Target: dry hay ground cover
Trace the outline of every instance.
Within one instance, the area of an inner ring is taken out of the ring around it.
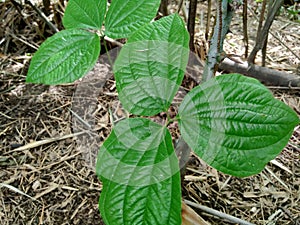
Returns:
[[[83,112],[87,114],[93,113],[95,133],[90,134],[94,143],[85,140],[79,129],[74,130],[75,124],[72,106],[76,100],[75,91],[79,83],[51,87],[42,85],[24,84],[30,56],[46,37],[52,34],[50,30],[32,9],[28,7],[17,9],[9,1],[0,3],[1,24],[0,31],[1,54],[0,69],[0,183],[6,184],[0,188],[0,225],[17,224],[102,224],[98,209],[98,199],[102,187],[87,159],[81,152],[83,145],[98,146],[109,135],[111,118],[118,119],[124,115],[116,98],[114,78],[108,79],[100,95],[95,98],[95,110],[91,113],[89,107],[83,105]],[[200,159],[194,155],[191,156],[183,183],[183,192],[184,198],[257,224],[280,224],[293,225],[300,224],[300,130],[298,126],[284,151],[259,174],[248,178],[241,179],[222,174],[208,166]],[[297,60],[278,41],[271,38],[268,56],[273,68],[290,69]],[[300,56],[299,41],[299,24],[289,23],[280,17],[275,23],[280,29],[279,34],[296,53]],[[290,106],[300,114],[300,105],[299,90],[290,90],[272,89],[275,96]],[[235,22],[235,27],[227,46],[227,50],[235,54],[243,51],[240,35],[241,22]],[[49,17],[52,22],[59,25],[64,8],[59,2],[52,6],[56,10]],[[230,224],[230,223],[199,211],[203,218],[213,224]],[[190,87],[193,80],[185,79],[186,87]]]

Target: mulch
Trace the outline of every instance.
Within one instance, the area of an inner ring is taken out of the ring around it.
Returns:
[[[103,224],[98,208],[98,200],[102,187],[101,183],[95,175],[94,162],[98,147],[108,135],[111,129],[111,122],[122,118],[124,113],[117,98],[114,78],[109,76],[99,95],[93,98],[89,92],[85,94],[87,105],[82,105],[81,118],[89,119],[90,112],[94,113],[91,122],[93,132],[83,133],[86,125],[79,121],[77,116],[79,102],[78,89],[88,78],[69,85],[48,86],[25,83],[26,74],[31,56],[45,39],[54,33],[30,6],[24,5],[14,5],[9,1],[0,2],[1,23],[0,28],[0,172],[0,186],[0,225],[17,224]],[[238,178],[223,174],[210,167],[193,153],[190,158],[182,185],[183,198],[259,225],[300,225],[300,126],[298,126],[286,147],[276,159],[268,164],[264,170],[257,175],[246,178]],[[268,66],[281,70],[297,73],[297,67],[300,61],[277,40],[269,36]],[[296,54],[300,55],[300,24],[279,17],[274,25],[274,30]],[[291,107],[300,115],[300,98],[299,90],[282,89],[272,87],[271,90],[276,97]],[[243,54],[243,47],[240,27],[242,22],[235,21],[230,36],[225,47],[228,53]],[[52,11],[47,18],[61,29],[61,18],[64,9],[63,0],[51,5]],[[232,224],[232,223],[195,209],[209,224]],[[194,80],[186,76],[183,91],[195,85]],[[252,47],[255,41],[251,36]],[[94,69],[93,74],[100,72]],[[176,129],[171,131],[176,135]],[[255,22],[251,20],[253,27]]]

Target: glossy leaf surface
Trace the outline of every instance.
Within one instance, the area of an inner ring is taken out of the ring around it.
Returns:
[[[113,0],[110,6],[105,19],[105,35],[115,39],[120,38],[127,38],[135,31],[145,24],[150,22],[155,16],[158,10],[160,4],[160,0]]]
[[[132,35],[128,40],[128,42],[122,49],[114,65],[114,71],[119,98],[125,109],[134,114],[139,115],[146,115],[151,116],[168,109],[182,81],[187,63],[188,59],[188,48],[189,36],[185,28],[184,22],[176,13],[145,26]]]
[[[139,118],[131,118],[119,122],[113,129],[110,135],[103,144],[98,154],[96,171],[103,184],[99,205],[101,214],[104,220],[106,225],[128,225],[135,224],[139,225],[148,224],[154,225],[159,224],[163,225],[168,224],[181,224],[181,202],[180,179],[178,161],[173,148],[171,135],[166,128],[147,119]]]
[[[97,30],[101,29],[106,11],[107,5],[107,1],[105,0],[70,0],[67,5],[63,19],[63,24],[66,29],[79,28],[84,28],[97,29]]]
[[[98,35],[87,31],[76,29],[70,29],[68,30],[64,30],[57,33],[45,41],[34,55],[31,61],[28,73],[26,78],[26,82],[33,83],[40,83],[52,85],[72,82],[84,76],[94,65],[100,52],[100,41]]]
[[[237,74],[221,75],[195,88],[186,95],[179,109],[179,125],[180,131],[184,139],[195,152],[200,157],[210,165],[225,173],[241,177],[252,175],[260,172],[268,162],[277,156],[286,145],[292,133],[294,128],[299,122],[298,117],[294,111],[282,102],[274,98],[271,92],[258,81],[252,78],[245,77]]]

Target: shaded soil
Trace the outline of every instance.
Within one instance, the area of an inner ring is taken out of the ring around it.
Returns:
[[[31,55],[42,42],[54,33],[29,6],[20,7],[18,11],[9,1],[0,3],[0,12],[4,22],[0,28],[0,176],[0,182],[10,186],[0,187],[0,224],[102,224],[98,208],[98,200],[102,187],[94,172],[94,162],[98,147],[109,134],[111,127],[111,119],[116,120],[122,119],[125,115],[116,97],[115,82],[111,76],[89,106],[82,106],[82,119],[93,112],[93,133],[80,133],[84,128],[74,113],[74,105],[78,106],[76,90],[87,80],[81,80],[73,84],[49,87],[42,85],[25,84],[25,77]],[[189,161],[181,190],[184,198],[256,224],[273,225],[300,225],[300,127],[298,126],[288,144],[275,161],[269,163],[264,171],[257,175],[241,179],[219,173],[193,154]],[[268,66],[297,73],[298,60],[276,40],[269,36]],[[286,26],[286,19],[280,17],[274,24],[275,29],[280,31],[280,37],[300,56],[300,23],[290,22]],[[240,27],[242,22],[236,18],[226,46],[227,53],[242,55],[244,51]],[[299,90],[284,90],[272,88],[275,97],[283,101],[300,114],[300,101]],[[61,18],[64,7],[58,3],[53,6],[51,21],[61,29]],[[197,211],[204,219],[212,224],[232,224],[203,212]],[[197,83],[190,77],[186,76],[181,91],[188,91]],[[249,27],[256,27],[254,19],[249,21]],[[178,135],[176,127],[171,127],[172,133]],[[250,44],[255,42],[252,34]],[[48,143],[41,143],[40,140],[48,140]],[[183,97],[178,95],[177,102]],[[87,151],[93,155],[86,156]],[[203,34],[199,30],[199,37]]]

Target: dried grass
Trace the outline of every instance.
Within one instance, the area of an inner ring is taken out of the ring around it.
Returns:
[[[82,157],[82,144],[89,150],[95,143],[94,150],[106,138],[109,133],[111,125],[108,111],[111,109],[114,119],[122,117],[123,113],[116,98],[114,81],[110,78],[106,83],[101,95],[94,99],[96,106],[93,137],[97,136],[96,143],[84,142],[84,135],[74,135],[74,114],[71,107],[74,102],[74,93],[78,84],[51,87],[42,85],[25,84],[25,76],[30,58],[27,53],[32,53],[52,32],[29,7],[24,7],[19,13],[8,0],[0,4],[0,14],[4,19],[0,31],[1,50],[0,61],[0,169],[0,183],[6,185],[0,187],[0,220],[2,225],[15,224],[102,224],[98,209],[98,198],[102,187],[93,170],[93,162],[87,163],[91,158]],[[188,165],[183,187],[184,198],[191,200],[254,223],[268,225],[274,224],[289,225],[300,224],[300,127],[298,126],[284,151],[258,175],[242,179],[233,177],[220,173],[208,166],[196,156],[192,156]],[[299,62],[278,43],[271,38],[269,53],[270,62],[274,68],[289,69]],[[300,114],[300,100],[298,91],[275,90],[274,94],[277,98],[289,105]],[[299,30],[292,24],[281,29],[281,35],[295,51],[299,51]],[[198,212],[212,224],[229,224],[202,212]],[[60,24],[61,18],[61,13],[51,17],[53,23]],[[229,49],[235,54],[239,52],[236,44]],[[240,43],[241,39],[235,35],[231,40]],[[54,4],[58,12],[63,10],[59,4]],[[91,109],[83,107],[83,113],[88,114]],[[185,81],[185,86],[190,89],[190,82]],[[48,140],[48,143],[40,143],[41,140]]]

